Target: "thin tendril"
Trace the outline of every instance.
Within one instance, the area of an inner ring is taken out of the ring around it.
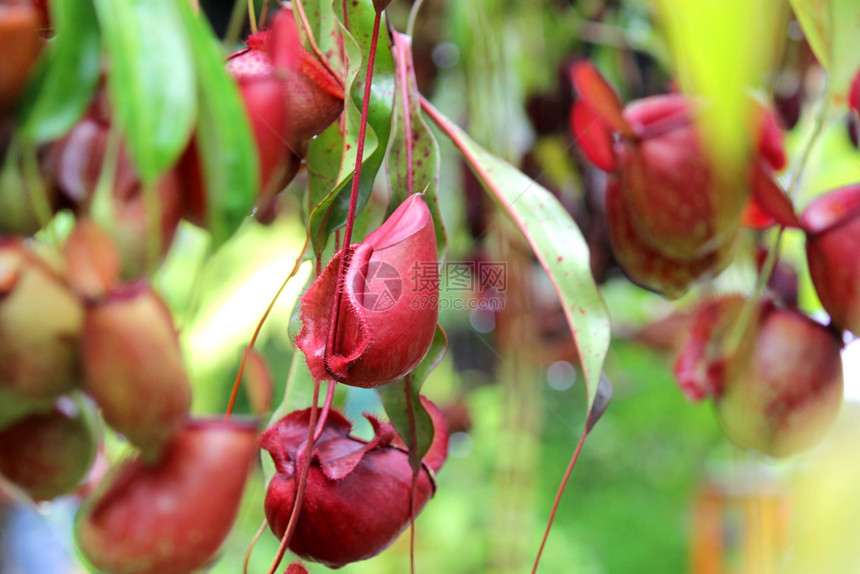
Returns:
[[[323,432],[326,420],[330,411],[334,396],[334,392],[336,387],[337,382],[331,379],[328,383],[327,393],[323,408],[316,426],[313,438],[313,442],[317,441]]]
[[[269,0],[264,0],[262,8],[261,13],[258,20],[258,25],[262,28],[264,28],[267,20],[269,7]]]
[[[325,352],[325,362],[335,353],[337,343],[338,319],[343,294],[342,287],[350,254],[349,250],[357,208],[364,148],[369,110],[373,72],[381,18],[381,13],[377,12],[375,16],[370,48],[368,58],[360,127],[356,149],[356,158],[351,191],[348,215],[344,235],[338,274],[337,289],[332,301],[331,320]]]
[[[235,0],[225,33],[224,38],[224,44],[227,53],[232,53],[239,40],[246,11],[241,0]]]
[[[225,420],[229,417],[233,410],[238,391],[249,355],[254,346],[263,325],[289,281],[296,275],[300,267],[309,244],[309,237],[306,237],[305,242],[294,264],[293,268],[289,274],[284,280],[271,300],[268,306],[257,325],[250,341],[244,351],[225,414]]]
[[[267,574],[275,574],[282,560],[296,526],[303,501],[304,493],[306,488],[310,465],[313,445],[313,438],[317,416],[319,411],[318,402],[320,385],[315,381],[306,445],[301,460],[302,465],[297,486],[297,490],[288,524],[280,543],[276,556]]]
[[[338,287],[333,303],[332,319],[328,343],[325,355],[329,356],[334,347],[333,343],[337,328],[337,315],[342,297],[341,283],[345,270],[345,262],[351,238],[356,211],[363,153],[371,90],[373,69],[381,19],[381,14],[377,12],[375,17],[373,33],[368,58],[366,80],[360,127],[356,154],[356,163],[350,200],[350,207],[343,241],[342,256],[340,264]],[[317,430],[316,425],[319,412],[318,402],[320,387],[319,381],[315,381],[306,445],[303,456],[300,474],[297,485],[297,490],[289,521],[279,546],[277,554],[267,574],[274,574],[279,566],[296,526],[302,504],[310,467],[312,450]],[[335,384],[333,380],[329,385],[320,428],[324,423],[333,397]],[[306,21],[301,2],[297,0],[303,25]]]
[[[815,121],[813,132],[802,151],[786,192],[789,197],[793,200],[797,190],[797,185],[804,170],[814,144],[820,135],[826,120],[828,109],[827,101],[823,102]],[[782,234],[785,229],[785,225],[780,225],[777,236],[774,243],[773,249],[769,252],[768,257],[762,269],[757,285],[757,292],[761,292],[769,279],[775,265],[779,249],[779,246]]]
[[[415,520],[416,516],[415,507],[415,500],[416,496],[418,472],[413,470],[412,488],[410,494],[410,574],[415,574]]]
[[[371,43],[368,59],[360,127],[357,144],[356,157],[350,200],[349,213],[344,233],[343,244],[344,250],[350,245],[357,206],[359,188],[368,117],[374,65],[381,19],[381,14],[377,13],[375,17]]]
[[[758,301],[762,296],[777,262],[780,250],[782,237],[786,226],[780,225],[777,231],[776,236],[758,275],[753,296],[746,300],[727,340],[726,351],[730,356],[737,350],[753,316]],[[826,122],[829,107],[826,99],[822,103],[816,118],[814,128],[799,157],[786,192],[790,199],[794,199],[799,181],[810,155],[812,148],[819,137]],[[826,88],[823,93],[826,98]]]
[[[157,270],[163,247],[161,217],[161,201],[158,182],[144,183],[142,191],[145,211],[146,231],[147,235],[146,246],[146,266],[147,272],[150,276]]]
[[[255,11],[254,0],[247,0],[247,7],[248,17],[250,25],[251,31],[254,34],[256,34],[258,30],[257,25],[257,21]]]
[[[409,458],[412,469],[412,487],[410,493],[410,573],[415,574],[415,517],[416,519],[415,504],[417,483],[421,466],[417,456],[417,431],[412,402],[412,397],[409,386],[410,378],[407,374],[404,386],[406,409],[409,418],[410,426],[410,433]]]
[[[48,229],[52,216],[51,202],[48,197],[46,188],[39,173],[38,158],[35,146],[22,144],[19,149],[13,144],[10,148],[10,161],[17,161],[16,153],[20,152],[21,163],[23,164],[23,179],[25,186],[29,191],[28,195],[40,226]],[[58,244],[56,236],[53,231],[50,231],[53,243]]]
[[[406,28],[406,35],[413,36],[415,24],[417,17],[418,13],[424,2],[424,0],[417,0],[413,5],[410,12]]]
[[[316,42],[308,19],[305,13],[302,0],[294,0],[293,5],[296,9],[307,36],[308,43],[312,51],[320,62],[331,74],[343,88],[343,81],[329,61],[324,55]]]
[[[266,528],[268,523],[266,519],[264,519],[261,525],[256,533],[253,538],[246,552],[243,563],[243,574],[247,574],[251,554],[256,544],[264,532]]]
[[[533,574],[537,572],[538,566],[554,520],[559,504],[567,483],[580,453],[588,433],[587,425],[582,434],[578,444],[565,473],[556,495],[544,534],[531,572]]]

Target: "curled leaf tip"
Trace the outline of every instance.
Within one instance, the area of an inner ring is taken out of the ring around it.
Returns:
[[[374,7],[377,13],[382,13],[388,6],[392,0],[373,0]]]

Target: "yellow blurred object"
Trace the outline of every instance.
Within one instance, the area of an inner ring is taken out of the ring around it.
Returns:
[[[738,462],[710,469],[694,501],[691,525],[690,574],[859,574],[860,570],[860,458],[856,438],[860,433],[860,403],[846,402],[840,419],[823,444],[811,453],[776,466],[760,461]]]
[[[842,108],[846,106],[850,84],[860,66],[860,52],[857,48],[856,39],[860,29],[860,4],[855,0],[790,0],[790,4],[818,61],[828,73],[828,90],[831,102]]]
[[[791,482],[792,504],[792,519],[790,529],[790,550],[780,574],[860,574],[860,487],[860,451],[857,447],[857,438],[860,433],[860,403],[846,402],[840,419],[824,445],[809,457]]]
[[[785,551],[787,540],[788,498],[779,480],[767,465],[752,461],[730,465],[709,473],[695,500],[692,519],[691,574],[775,574],[781,557]]]

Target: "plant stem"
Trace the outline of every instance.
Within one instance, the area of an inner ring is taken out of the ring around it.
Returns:
[[[313,438],[313,442],[317,441],[323,432],[326,420],[331,408],[332,403],[337,382],[331,379],[328,383],[327,394],[321,414],[317,423]]]
[[[52,211],[50,199],[48,198],[47,191],[39,173],[38,158],[35,146],[22,144],[19,150],[14,143],[10,147],[10,157],[12,162],[16,161],[16,153],[20,150],[23,167],[23,180],[39,224],[43,229],[47,229],[52,218]],[[56,238],[51,230],[53,244],[57,244]]]
[[[251,31],[254,34],[256,34],[258,30],[257,25],[257,21],[255,11],[254,0],[247,0],[247,5],[248,17],[250,25]]]
[[[153,275],[157,269],[163,248],[161,214],[161,200],[159,192],[159,183],[156,181],[151,183],[143,183],[143,187],[142,191],[146,224],[146,229],[147,237],[146,244],[147,248],[146,257],[146,269],[149,276]]]
[[[264,0],[262,7],[260,16],[258,21],[258,25],[265,28],[266,21],[268,16],[269,4],[269,0]]]
[[[373,70],[381,20],[381,14],[377,12],[375,17],[368,59],[360,127],[356,152],[356,160],[350,199],[350,204],[344,237],[339,268],[337,288],[332,307],[330,331],[325,356],[329,357],[335,348],[337,331],[338,315],[342,299],[342,289],[354,221],[356,214],[363,154],[371,91]],[[275,574],[295,529],[303,501],[311,460],[312,449],[317,431],[317,417],[319,413],[318,401],[320,383],[315,381],[307,441],[302,460],[301,470],[297,485],[297,490],[293,507],[288,525],[280,544],[277,555],[268,573]],[[334,393],[335,381],[330,381],[322,418],[320,417],[320,433],[327,417]]]
[[[408,444],[410,465],[412,468],[412,481],[410,495],[410,574],[415,574],[415,520],[416,516],[415,507],[415,502],[417,485],[421,464],[417,456],[417,431],[416,424],[412,402],[412,396],[410,388],[410,375],[406,375],[404,387],[406,410],[409,418],[410,428],[410,444]]]
[[[785,225],[780,225],[777,231],[776,236],[758,275],[753,294],[754,295],[746,300],[729,335],[725,349],[729,356],[733,355],[738,348],[748,327],[759,300],[763,294],[777,262],[780,250],[782,236],[785,230]],[[786,193],[790,199],[794,199],[799,181],[810,155],[812,148],[820,135],[826,122],[829,109],[826,88],[823,93],[823,101],[816,117],[813,131],[801,152],[794,170]]]
[[[315,427],[319,410],[318,403],[320,384],[315,381],[306,445],[303,453],[300,458],[301,468],[297,484],[297,489],[289,521],[278,549],[277,554],[267,574],[275,574],[282,560],[298,521],[298,517],[300,513],[307,482],[311,460]]]
[[[368,57],[364,95],[363,95],[361,119],[356,154],[356,159],[352,184],[348,217],[344,233],[343,243],[344,249],[350,245],[357,206],[364,149],[371,93],[373,72],[381,19],[381,14],[376,12]]]
[[[797,191],[797,185],[807,162],[814,144],[820,135],[826,120],[829,107],[825,98],[817,115],[812,133],[810,137],[802,151],[786,192],[793,201]],[[775,266],[779,250],[782,234],[785,229],[785,225],[780,225],[773,247],[769,253],[758,279],[756,290],[759,293],[763,291]]]
[[[343,293],[343,284],[350,255],[349,251],[356,214],[360,184],[363,154],[369,110],[373,72],[381,19],[381,15],[378,11],[375,16],[368,57],[360,126],[356,150],[356,157],[352,183],[348,215],[344,234],[338,273],[337,289],[334,297],[330,315],[331,319],[325,354],[326,361],[335,351],[337,343],[338,319]]]
[[[87,208],[87,216],[91,217],[101,228],[107,230],[113,235],[116,230],[116,224],[115,209],[113,197],[113,188],[115,184],[119,161],[119,151],[121,143],[121,133],[114,123],[109,129],[106,146],[101,168],[91,199]]]
[[[307,40],[312,52],[315,54],[320,62],[343,87],[343,81],[326,57],[323,54],[315,40],[312,29],[305,13],[302,0],[293,0],[293,5],[296,9],[307,36]]]
[[[403,112],[404,133],[406,140],[406,165],[407,175],[406,179],[407,191],[407,196],[414,194],[414,182],[413,149],[414,145],[411,121],[409,94],[409,64],[411,60],[408,56],[407,52],[409,40],[401,37],[395,41],[395,48],[397,55],[397,75],[400,81],[400,102]]]
[[[421,466],[421,462],[417,456],[417,423],[415,419],[415,414],[410,386],[410,380],[411,374],[406,374],[404,382],[404,391],[406,408],[406,412],[409,419],[410,431],[409,458],[411,467],[416,475]]]
[[[233,7],[224,36],[224,40],[223,44],[225,48],[225,52],[228,54],[233,52],[241,34],[244,17],[246,11],[241,0],[235,0]]]
[[[583,431],[578,444],[564,475],[558,490],[542,540],[531,572],[535,574],[537,571],[541,557],[557,511],[559,504],[567,483],[580,453],[588,433],[587,425]]]
[[[416,0],[411,9],[410,12],[406,28],[406,35],[413,36],[414,32],[415,23],[417,18],[418,13],[424,2],[424,0]]]
[[[416,493],[417,489],[417,484],[419,473],[418,469],[413,469],[412,482],[412,486],[410,494],[410,574],[415,574],[415,521],[416,517],[415,506]]]

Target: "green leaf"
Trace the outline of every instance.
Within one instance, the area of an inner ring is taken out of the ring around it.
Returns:
[[[21,125],[19,133],[22,139],[33,144],[37,144],[56,139],[66,134],[83,115],[95,91],[100,73],[101,37],[94,7],[90,0],[56,0],[51,2],[51,9],[57,32],[55,39],[50,42],[26,88],[19,111]]]
[[[847,105],[847,99],[853,77],[860,71],[860,51],[857,40],[860,36],[860,3],[855,0],[831,0],[831,47],[830,74],[828,84],[828,91],[834,99],[835,103],[843,106]]]
[[[199,115],[196,142],[200,157],[204,188],[206,192],[207,225],[215,248],[228,239],[249,215],[256,200],[259,180],[256,146],[238,88],[226,70],[218,44],[208,23],[194,15],[186,2],[180,2],[180,10],[190,41],[195,64]]]
[[[12,137],[0,164],[0,235],[10,234],[28,236],[37,232],[51,217],[50,203],[43,183],[38,176],[35,146],[20,146],[19,141]],[[24,168],[28,163],[21,156],[30,153],[32,171]]]
[[[812,48],[819,62],[829,72],[828,91],[834,102],[841,106],[846,105],[851,82],[860,69],[860,52],[857,45],[857,39],[860,35],[860,4],[855,0],[790,0],[791,5]]]
[[[403,378],[376,388],[391,423],[409,448],[410,458],[413,469],[418,467],[423,457],[428,452],[434,438],[434,427],[430,416],[420,401],[420,389],[429,375],[441,361],[447,349],[447,338],[442,328],[438,326],[430,348],[424,358],[414,370]]]
[[[341,122],[334,123],[309,143],[306,161],[308,168],[308,191],[311,208],[308,227],[314,252],[321,253],[327,243],[329,235],[327,228],[332,227],[326,221],[330,212],[344,213],[348,211],[349,193],[342,193],[352,176],[357,150],[357,142],[360,124],[360,112],[352,98],[347,98]],[[345,55],[346,81],[345,93],[350,93],[361,67],[361,52],[356,42],[339,23],[329,2],[329,11],[320,13],[320,23],[332,26],[330,30],[322,29],[320,37],[329,37],[339,34],[343,34],[343,51]],[[375,151],[377,144],[376,136],[370,126],[366,134],[364,153],[364,161]],[[332,206],[337,201],[338,205]]]
[[[195,67],[190,40],[180,12],[190,10],[186,3],[173,0],[95,0],[96,11],[104,38],[105,52],[109,63],[108,88],[115,115],[126,139],[132,157],[145,184],[152,184],[175,163],[188,144],[196,118],[197,106],[195,83]]]
[[[310,203],[313,207],[310,216],[309,227],[312,245],[316,253],[321,253],[332,232],[346,224],[354,166],[366,69],[362,56],[369,52],[375,13],[371,0],[348,3],[349,32],[341,23],[341,18],[335,18],[336,32],[320,31],[322,37],[341,34],[346,55],[347,79],[345,91],[351,95],[345,106],[345,133],[340,132],[340,126],[334,125],[310,143],[308,158]],[[394,88],[394,63],[383,17],[374,66],[362,171],[358,202],[359,211],[367,204],[377,172],[382,164],[390,135]],[[321,17],[321,22],[332,20]]]
[[[387,31],[387,19],[382,15],[373,71],[368,120],[368,126],[372,128],[377,138],[378,146],[369,160],[365,161],[362,172],[361,189],[369,196],[375,177],[382,164],[388,145],[391,130],[395,85],[395,69],[392,48]],[[369,54],[376,14],[371,1],[347,2],[350,31],[365,57]],[[364,95],[365,83],[366,61],[363,61],[361,71],[351,91],[354,100],[359,109]]]
[[[420,106],[420,96],[414,71],[410,37],[394,32],[393,34],[396,68],[393,136],[387,157],[387,168],[391,191],[388,215],[410,194],[423,191],[434,222],[439,260],[444,260],[447,245],[447,235],[438,202],[438,188],[440,164],[438,143],[422,117]]]
[[[550,279],[557,293],[577,346],[587,385],[587,411],[591,412],[599,393],[602,366],[610,343],[610,322],[607,309],[591,274],[588,247],[580,231],[570,216],[550,192],[512,166],[478,146],[465,132],[425,101],[424,110],[459,149],[488,192],[495,199],[523,233]]]

